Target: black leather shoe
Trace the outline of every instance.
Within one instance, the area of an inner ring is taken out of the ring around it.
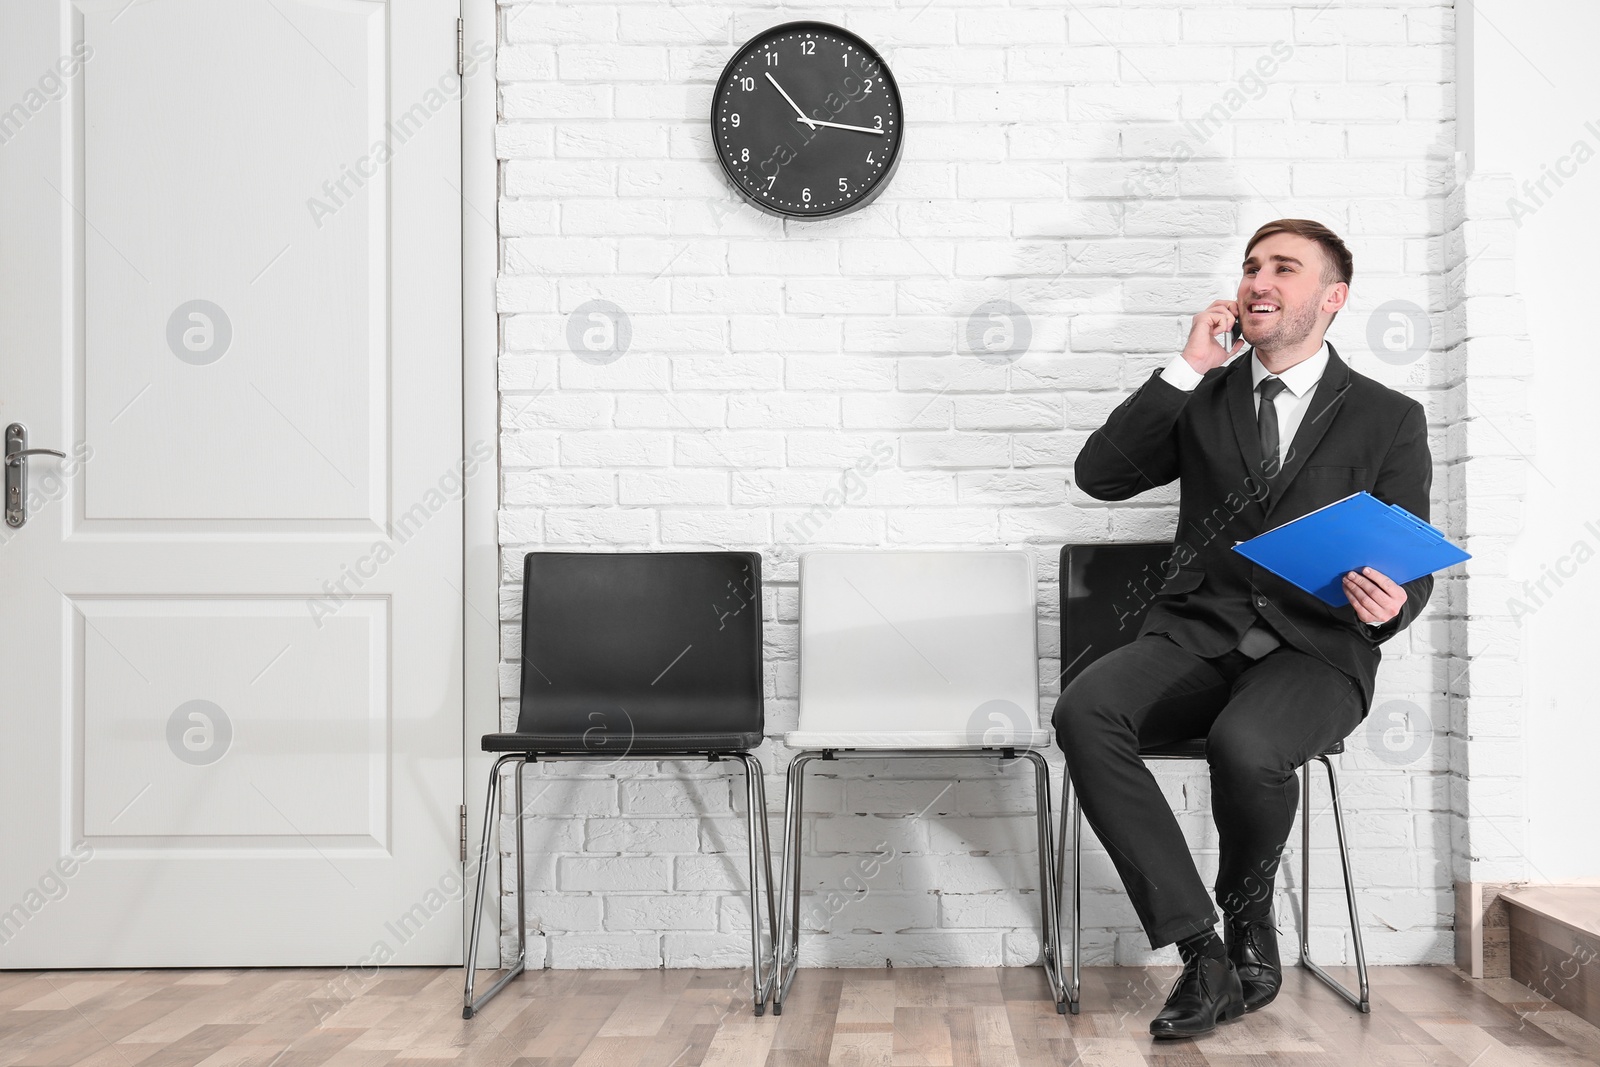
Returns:
[[[1225,923],[1224,940],[1230,961],[1234,964],[1241,983],[1246,1012],[1253,1012],[1267,1005],[1277,996],[1282,984],[1282,972],[1275,928],[1268,919],[1250,920],[1237,924],[1231,919]]]
[[[1187,963],[1161,1011],[1152,1021],[1149,1028],[1155,1038],[1186,1038],[1210,1033],[1218,1023],[1241,1017],[1245,1011],[1243,995],[1238,975],[1232,963],[1225,959],[1197,956]]]

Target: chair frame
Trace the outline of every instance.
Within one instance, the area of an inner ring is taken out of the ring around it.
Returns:
[[[1310,760],[1301,768],[1302,788],[1302,865],[1300,919],[1300,964],[1362,1013],[1371,1013],[1370,989],[1336,773],[1330,757],[1343,752],[1343,741],[1314,757],[1327,771],[1351,928],[1360,995],[1351,991],[1311,959],[1309,940],[1310,867],[1311,847],[1310,827],[1311,779]],[[1057,884],[1061,884],[1068,821],[1072,826],[1072,895],[1071,910],[1073,937],[1069,998],[1072,1014],[1078,1014],[1081,979],[1082,917],[1081,900],[1082,815],[1069,775],[1064,768]],[[1140,757],[1147,760],[1197,760],[1204,755],[1142,751]]]
[[[656,750],[621,755],[534,751],[505,753],[496,760],[491,770],[478,863],[472,924],[465,966],[462,1019],[471,1019],[512,980],[524,972],[527,961],[525,890],[523,771],[529,763],[567,761],[616,761],[653,762],[679,760],[736,761],[743,766],[746,783],[751,920],[752,988],[754,1015],[762,1016],[776,978],[777,931],[764,777],[761,761],[748,750]],[[502,768],[514,763],[517,948],[516,960],[475,1000],[476,967],[492,834],[496,818]],[[758,836],[764,862],[768,944],[765,953],[761,945],[760,887],[756,851]]]
[[[1058,1013],[1066,1013],[1069,994],[1076,1014],[1075,990],[1069,991],[1062,973],[1058,865],[1053,854],[1051,796],[1048,765],[1039,751],[1025,747],[996,746],[975,748],[866,749],[820,748],[803,750],[796,754],[788,767],[780,905],[785,919],[775,967],[777,980],[772,993],[773,1013],[781,1016],[783,1003],[798,971],[800,919],[801,829],[805,767],[816,760],[931,758],[959,757],[1010,760],[1025,759],[1033,765],[1037,795],[1036,814],[1040,868],[1041,910],[1043,926],[1041,960]]]

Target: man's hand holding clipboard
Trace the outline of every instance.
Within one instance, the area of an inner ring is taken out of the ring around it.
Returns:
[[[1396,505],[1386,504],[1363,490],[1233,546],[1233,550],[1334,607],[1351,606],[1360,620],[1374,626],[1394,617],[1405,603],[1406,593],[1399,585],[1466,560],[1471,555],[1445,539],[1442,532]]]

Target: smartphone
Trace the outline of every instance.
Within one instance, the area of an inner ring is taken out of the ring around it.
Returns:
[[[1237,318],[1230,332],[1229,351],[1231,352],[1242,338],[1242,321]]]

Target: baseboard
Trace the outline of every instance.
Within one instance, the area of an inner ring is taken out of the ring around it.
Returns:
[[[1523,884],[1518,882],[1497,883],[1457,881],[1455,885],[1455,958],[1458,969],[1476,979],[1510,977],[1510,913],[1502,894]]]

